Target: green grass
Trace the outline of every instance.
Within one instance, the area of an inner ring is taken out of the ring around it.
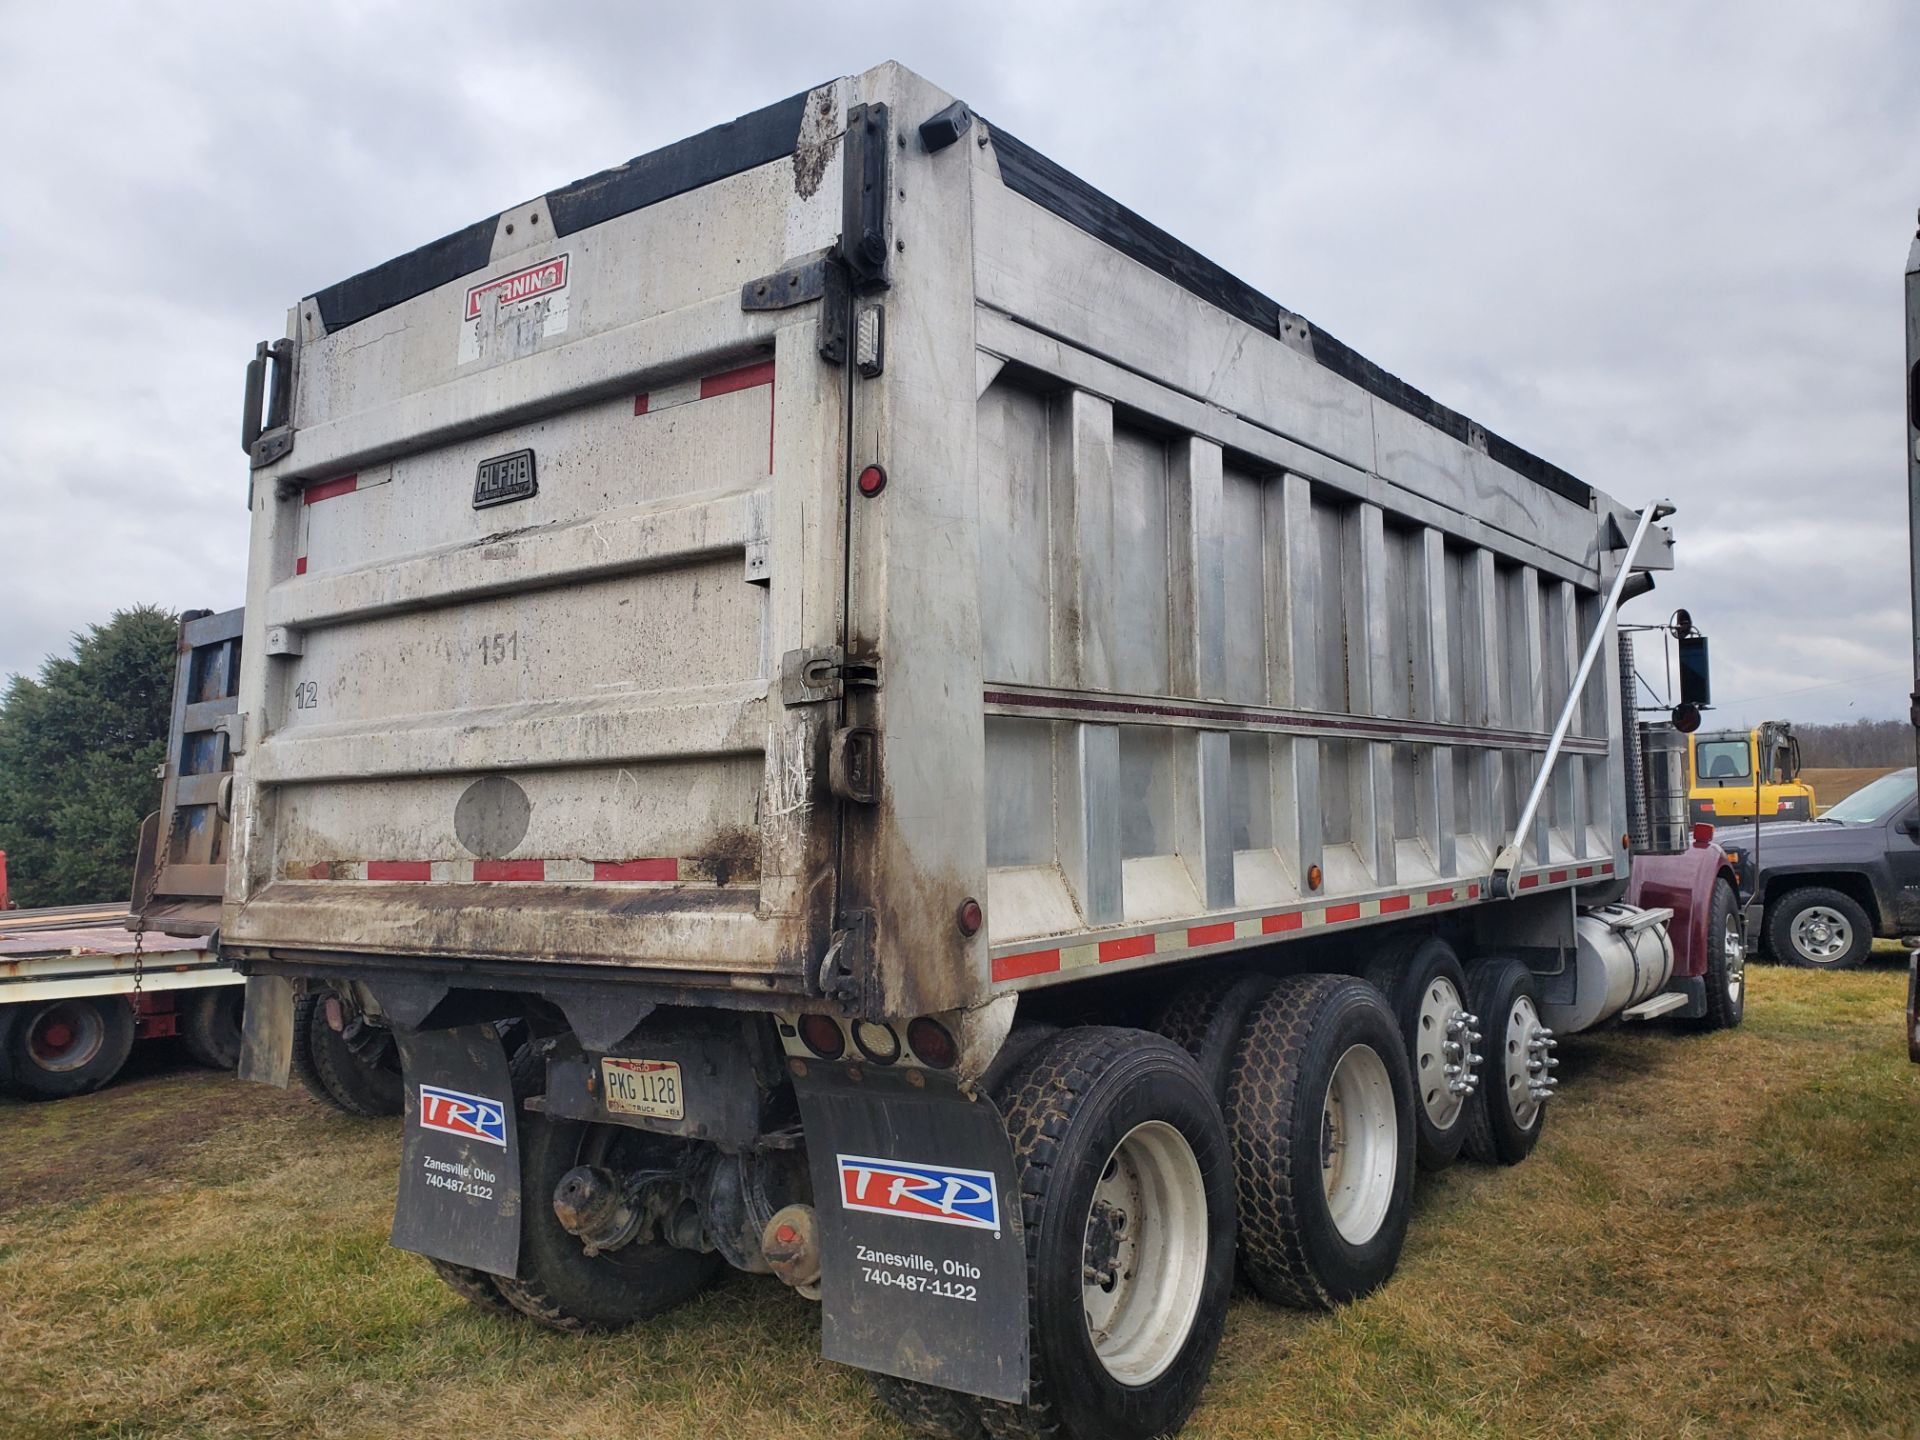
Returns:
[[[1575,1038],[1565,1045],[1564,1089],[1533,1159],[1510,1171],[1463,1165],[1419,1185],[1412,1236],[1394,1282],[1336,1316],[1294,1315],[1236,1295],[1213,1382],[1187,1433],[1197,1437],[1290,1436],[1920,1435],[1920,1068],[1907,1064],[1901,1034],[1904,975],[1887,964],[1840,976],[1755,966],[1747,1026],[1711,1037],[1651,1028]],[[734,1276],[678,1314],[611,1338],[565,1338],[475,1312],[443,1289],[421,1262],[384,1244],[398,1155],[397,1124],[341,1118],[306,1101],[186,1069],[157,1072],[73,1102],[0,1108],[0,1435],[28,1437],[294,1436],[853,1437],[898,1435],[857,1375],[818,1359],[815,1309],[770,1280]]]

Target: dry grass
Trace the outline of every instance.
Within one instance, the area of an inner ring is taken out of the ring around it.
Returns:
[[[1335,1317],[1295,1316],[1237,1296],[1212,1386],[1188,1433],[1196,1437],[1413,1435],[1920,1435],[1920,1074],[1899,1043],[1903,976],[1891,965],[1840,976],[1756,967],[1748,1026],[1728,1036],[1638,1030],[1571,1041],[1565,1091],[1535,1157],[1510,1172],[1462,1166],[1421,1187],[1412,1238],[1397,1279],[1383,1292]],[[577,1340],[498,1321],[459,1304],[418,1261],[384,1246],[398,1142],[393,1122],[356,1122],[207,1073],[162,1069],[102,1095],[52,1106],[0,1108],[0,1433],[25,1437],[500,1435],[745,1437],[897,1435],[855,1375],[818,1360],[813,1309],[768,1280],[735,1277],[680,1314],[613,1338]]]
[[[1817,810],[1825,810],[1875,780],[1899,767],[1877,767],[1829,768],[1804,768],[1799,777],[1813,788]]]

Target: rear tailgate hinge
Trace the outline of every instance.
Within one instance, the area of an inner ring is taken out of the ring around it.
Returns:
[[[880,660],[876,654],[849,658],[840,645],[790,651],[783,655],[781,663],[781,686],[783,703],[790,707],[842,698],[849,688],[877,689],[881,682]]]
[[[821,960],[817,977],[820,990],[823,994],[850,1006],[859,1000],[862,977],[868,974],[875,922],[874,911],[867,909],[855,909],[842,912],[839,925],[834,931],[830,945]]]

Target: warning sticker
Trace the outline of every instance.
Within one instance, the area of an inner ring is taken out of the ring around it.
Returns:
[[[483,281],[467,288],[460,330],[459,363],[463,365],[482,359],[510,359],[529,353],[543,340],[567,330],[571,254],[563,253],[510,273]]]

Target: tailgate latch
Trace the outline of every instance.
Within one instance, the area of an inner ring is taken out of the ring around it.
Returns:
[[[781,665],[782,702],[789,707],[842,698],[848,688],[878,689],[880,683],[880,661],[875,654],[848,659],[842,646],[830,646],[790,651],[783,655]]]

